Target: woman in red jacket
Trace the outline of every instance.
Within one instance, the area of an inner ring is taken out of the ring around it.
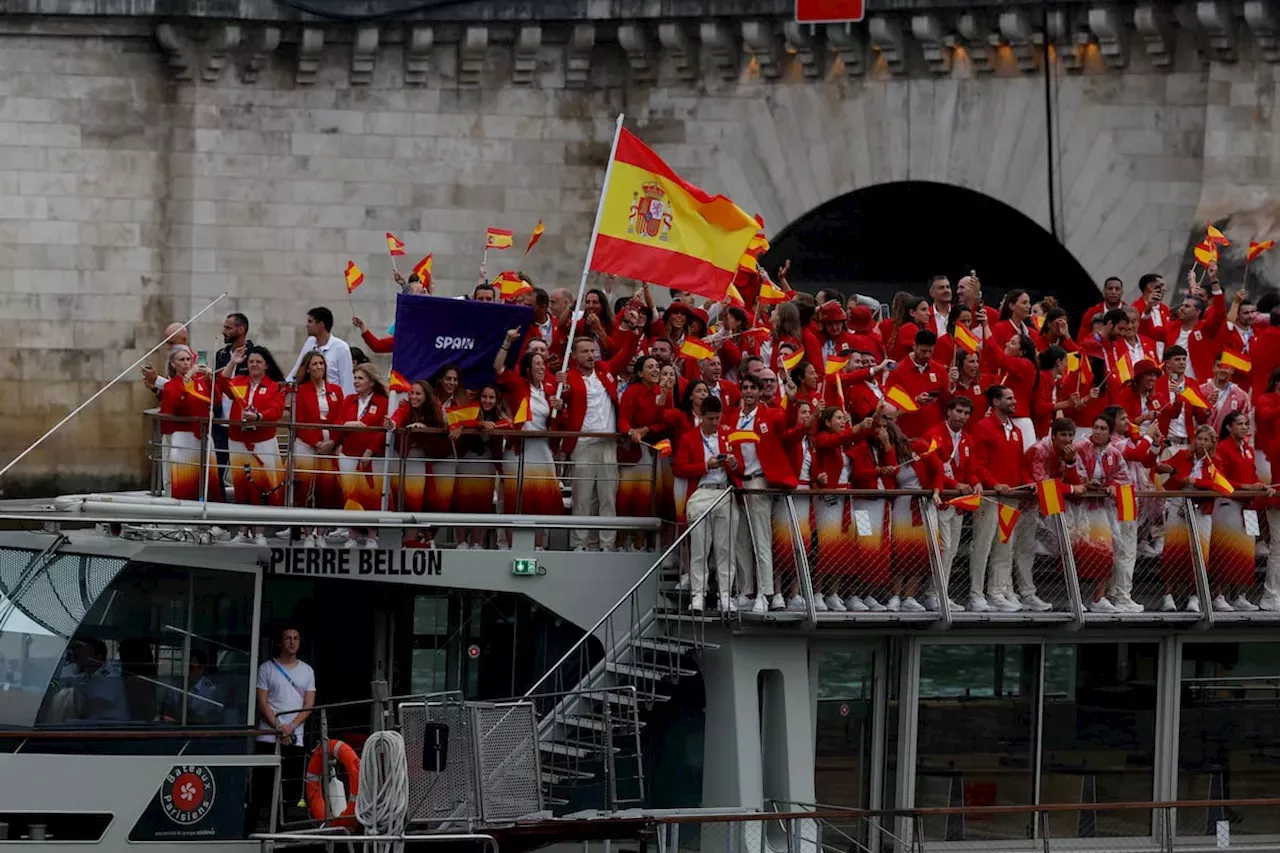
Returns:
[[[466,424],[467,429],[456,442],[458,457],[456,483],[452,499],[452,513],[486,514],[495,512],[497,497],[495,493],[497,469],[503,454],[504,437],[493,435],[493,429],[511,426],[512,417],[502,405],[499,389],[494,385],[484,385],[477,394],[478,415]],[[488,537],[485,528],[473,527],[461,540],[458,547],[483,548]]]
[[[847,610],[843,596],[849,592],[856,569],[848,551],[849,500],[841,495],[826,494],[816,497],[815,516],[817,532],[817,551],[813,574],[815,610],[842,612]],[[861,435],[850,427],[848,414],[839,407],[828,407],[821,412],[813,439],[813,457],[811,461],[811,488],[826,490],[843,490],[849,487],[853,459],[845,452]]]
[[[654,356],[641,356],[635,363],[632,380],[623,393],[618,407],[617,420],[618,431],[630,440],[620,443],[618,450],[619,476],[616,511],[619,516],[651,516],[655,510],[655,467],[651,450],[652,444],[673,437],[668,433],[683,420],[680,410],[671,406],[675,392],[670,381],[663,383],[661,376],[661,362]],[[635,536],[634,544],[643,548],[646,536],[642,533]]]
[[[781,592],[790,591],[786,609],[799,612],[805,609],[804,599],[800,596],[796,558],[797,553],[802,550],[808,558],[812,539],[811,500],[801,490],[807,490],[811,479],[813,454],[812,433],[814,423],[813,406],[806,400],[790,403],[795,409],[795,422],[783,433],[782,442],[792,468],[799,481],[796,492],[788,495],[799,527],[799,539],[794,533],[787,499],[781,497],[773,502],[771,520],[773,534],[772,549],[776,589]]]
[[[1032,339],[1027,336],[1016,336],[1005,339],[1003,346],[997,346],[989,340],[982,349],[984,359],[990,359],[990,370],[996,377],[996,384],[1004,385],[1014,392],[1015,405],[1012,420],[1021,432],[1024,452],[1038,440],[1035,425],[1031,417],[1032,407],[1039,385],[1038,356]]]
[[[388,398],[386,387],[376,368],[369,362],[354,367],[355,393],[347,396],[342,405],[340,419],[344,428],[338,432],[339,453],[338,461],[345,508],[377,511],[382,508],[385,438],[384,423],[387,416]],[[345,547],[358,548],[359,531],[352,529]],[[378,548],[376,536],[364,535],[364,548]],[[377,430],[356,430],[357,427],[377,427]]]
[[[427,482],[434,477],[434,460],[444,458],[452,459],[452,444],[444,432],[424,432],[428,429],[443,430],[446,426],[441,407],[429,383],[416,379],[411,385],[406,399],[399,404],[387,425],[396,430],[396,466],[401,453],[405,456],[403,482],[396,494],[403,493],[403,510],[407,512],[449,512],[449,506],[427,503]],[[434,547],[432,532],[428,529],[405,542],[405,546],[417,546],[420,542],[428,547]]]
[[[1039,373],[1031,415],[1037,435],[1048,435],[1050,424],[1058,417],[1076,418],[1081,401],[1078,395],[1068,394],[1063,387],[1062,378],[1066,371],[1067,354],[1061,347],[1052,346],[1039,353],[1038,360]]]
[[[913,294],[897,294],[902,298],[900,302],[895,298],[900,308],[896,309],[889,329],[882,329],[882,333],[888,333],[884,342],[889,359],[896,362],[905,360],[912,352],[916,335],[923,328],[929,328],[932,321],[932,309],[927,299]]]
[[[950,390],[952,397],[963,397],[971,403],[972,413],[965,426],[965,433],[971,433],[981,421],[988,407],[985,389],[996,382],[994,377],[980,373],[981,362],[979,354],[960,350],[957,354],[951,377]]]
[[[231,399],[228,451],[230,471],[236,504],[283,506],[284,479],[275,426],[282,418],[285,404],[283,390],[277,382],[283,378],[268,349],[256,346],[251,349],[240,347],[232,353],[227,365],[216,379],[216,388]],[[263,531],[242,527],[232,542],[252,541],[263,548],[268,544]],[[235,376],[239,365],[247,362],[248,376]],[[258,426],[264,422],[272,426]]]
[[[1211,605],[1216,612],[1255,611],[1260,609],[1247,598],[1246,592],[1255,582],[1256,537],[1246,532],[1243,513],[1251,508],[1237,498],[1220,497],[1215,501],[1208,567],[1208,575],[1213,595]],[[1275,491],[1259,481],[1253,448],[1248,440],[1249,419],[1243,412],[1231,412],[1223,419],[1214,461],[1215,470],[1227,479],[1235,489],[1265,490],[1269,498]]]
[[[427,492],[423,499],[426,505],[444,507],[446,512],[452,509],[454,491],[456,486],[457,464],[457,444],[462,432],[461,426],[449,425],[449,452],[442,454],[433,465],[433,475],[427,483]],[[439,370],[432,380],[433,389],[441,407],[442,414],[448,424],[449,414],[473,404],[460,379],[460,370],[451,364]],[[459,548],[466,540],[459,538]]]
[[[944,476],[942,461],[929,439],[909,439],[896,424],[897,411],[887,410],[883,416],[886,431],[897,458],[903,461],[896,467],[896,488],[907,490],[925,489],[932,492],[932,497],[900,496],[893,498],[891,503],[890,550],[892,561],[892,595],[886,605],[887,610],[918,613],[926,612],[926,608],[915,598],[923,582],[931,577],[928,541],[922,517],[930,504],[939,505]]]
[[[198,418],[206,422],[210,415],[212,384],[206,368],[195,364],[194,352],[188,347],[173,347],[169,360],[168,370],[170,381],[165,384],[160,394],[160,414],[166,416],[178,416]],[[200,500],[200,436],[205,424],[198,422],[162,422],[162,427],[170,437],[169,457],[167,463],[170,468],[170,497],[182,500]],[[206,472],[208,500],[221,500],[217,477],[217,464],[211,444],[207,449]]]
[[[337,433],[331,428],[297,427],[293,448],[295,473],[298,491],[295,495],[295,505],[323,508],[337,508],[342,505],[341,490],[338,482],[336,457]],[[304,357],[300,369],[302,380],[298,386],[294,403],[294,419],[297,424],[320,424],[338,427],[344,395],[340,386],[328,381],[326,359],[320,351],[312,351]],[[314,532],[304,537],[304,547],[323,547],[323,541]]]
[[[508,439],[503,458],[503,506],[505,512],[535,515],[562,515],[564,508],[561,486],[556,474],[552,444],[549,438],[512,438]],[[547,369],[545,357],[538,353],[527,353],[521,358],[517,374],[505,368],[505,352],[500,352],[495,363],[498,387],[503,393],[507,410],[513,412],[514,429],[542,432],[553,429],[552,422],[561,405],[561,400],[556,397],[556,382]],[[510,331],[507,341],[514,342]],[[542,538],[540,530],[534,538]]]
[[[1161,570],[1166,591],[1161,610],[1168,613],[1176,609],[1176,597],[1186,595],[1186,612],[1202,613],[1201,603],[1195,587],[1190,527],[1193,519],[1187,517],[1184,511],[1186,502],[1176,498],[1165,501],[1165,542],[1162,554]],[[1183,448],[1155,469],[1158,474],[1169,474],[1164,486],[1165,491],[1206,490],[1210,488],[1214,469],[1213,464],[1216,436],[1211,426],[1202,425],[1195,430],[1191,448]],[[1199,547],[1203,560],[1207,563],[1210,553],[1213,501],[1209,499],[1196,499],[1191,501]]]

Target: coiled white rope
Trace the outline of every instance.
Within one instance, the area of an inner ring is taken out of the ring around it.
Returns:
[[[356,805],[356,817],[367,834],[400,836],[404,833],[408,808],[408,775],[404,739],[399,732],[387,730],[373,733],[366,742],[361,758],[359,788]],[[402,853],[403,841],[373,843],[371,853]]]

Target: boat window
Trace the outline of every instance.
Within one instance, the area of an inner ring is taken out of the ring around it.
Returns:
[[[35,724],[48,687],[62,675],[69,650],[69,643],[88,612],[125,565],[124,559],[83,555],[49,554],[34,550],[0,548],[0,726],[25,728]]]
[[[818,657],[817,729],[815,763],[815,789],[818,803],[855,808],[869,808],[872,748],[874,653],[869,647],[822,652]]]
[[[78,588],[81,607],[66,606],[60,613],[62,620],[48,632],[58,637],[38,658],[30,656],[32,676],[25,689],[27,707],[6,717],[7,724],[67,727],[178,726],[244,725],[248,721],[254,577],[247,573],[187,569],[117,560],[115,577],[104,583],[105,572],[88,557],[58,557],[32,589],[66,602],[73,600],[67,593]]]

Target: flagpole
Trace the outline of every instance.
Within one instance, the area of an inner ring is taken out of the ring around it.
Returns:
[[[135,369],[174,337],[181,330],[188,329],[191,324],[228,295],[224,292],[154,346],[99,390],[73,410],[39,438],[20,453],[0,470],[1,477],[83,410],[115,384]]]
[[[200,486],[200,501],[204,506],[204,510],[207,515],[209,474],[208,455],[213,452],[215,456],[214,468],[219,472],[219,488],[222,488],[221,473],[216,460],[216,450],[213,444],[212,430],[215,413],[215,401],[218,396],[216,389],[216,348],[211,351],[210,377],[209,408],[206,430],[206,439],[202,446],[203,452],[199,470],[201,475]],[[220,497],[220,501],[225,501],[225,493]],[[231,475],[229,463],[227,474]]]
[[[592,233],[590,239],[577,295],[571,315],[569,331],[562,363],[562,369],[567,371],[574,341],[576,325],[583,315],[582,306],[604,212],[604,207],[624,120],[624,114],[620,113],[617,118],[615,132],[602,186]],[[563,385],[557,387],[557,397],[561,396]]]

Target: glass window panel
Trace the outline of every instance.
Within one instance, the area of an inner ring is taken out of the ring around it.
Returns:
[[[1101,643],[1093,644],[1049,644],[1045,650],[1044,699],[1040,801],[1044,803],[1073,803],[1140,802],[1153,800],[1157,687],[1159,647],[1156,643]],[[1152,830],[1150,811],[1092,811],[1051,813],[1049,837],[1149,836]]]
[[[1034,801],[1034,775],[1036,690],[1039,679],[1039,647],[1035,645],[946,644],[925,646],[921,648],[916,781],[916,806],[921,807],[1029,805]],[[923,822],[926,841],[997,840],[1031,837],[1031,815],[939,817]]]
[[[815,789],[818,802],[832,805],[865,808],[869,807],[869,793],[871,748],[874,652],[869,649],[852,649],[845,651],[829,651],[817,655],[818,675],[818,692],[815,767]]]
[[[447,653],[446,649],[414,648],[412,654],[411,664],[410,691],[414,694],[423,694],[443,692],[447,689]]]
[[[414,635],[431,634],[448,634],[448,618],[449,600],[448,596],[426,596],[420,595],[414,599],[413,630]]]
[[[191,725],[248,724],[251,682],[256,686],[255,658],[252,650],[254,577],[246,573],[193,570],[193,590],[190,665],[173,673],[174,682],[187,693],[186,724]],[[173,698],[180,699],[182,694],[174,694]]]
[[[1177,795],[1180,800],[1238,799],[1274,796],[1280,785],[1280,642],[1244,643],[1205,642],[1184,644],[1181,665]],[[1228,821],[1232,835],[1280,834],[1280,812],[1272,808],[1235,807],[1224,809],[1179,809],[1177,831],[1180,836],[1214,836],[1218,821]]]

